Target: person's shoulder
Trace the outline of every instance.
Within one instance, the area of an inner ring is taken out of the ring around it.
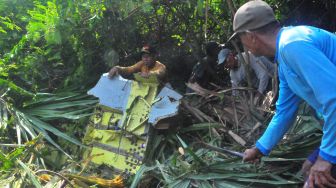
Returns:
[[[137,62],[133,65],[143,65],[145,63],[141,60]]]
[[[279,40],[280,46],[282,46],[295,42],[301,42],[306,43],[313,42],[314,38],[318,35],[321,35],[324,31],[324,30],[311,26],[301,25],[303,26],[291,26],[282,28],[281,35]]]
[[[308,35],[314,33],[323,31],[325,32],[325,30],[323,30],[323,29],[312,26],[304,25],[301,25],[297,26],[292,26],[284,27],[282,28],[284,33],[291,34],[296,34],[300,35],[301,32],[301,35]]]
[[[158,60],[154,62],[157,64],[157,65],[165,67],[165,65],[159,61]]]

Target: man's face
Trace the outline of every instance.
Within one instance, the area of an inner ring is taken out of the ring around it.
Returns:
[[[238,67],[238,63],[236,59],[232,53],[230,53],[226,59],[226,61],[224,67],[230,69],[234,69]]]
[[[145,64],[147,66],[152,66],[153,65],[155,61],[154,62],[154,58],[151,54],[147,54],[146,53],[142,54],[142,60]]]
[[[261,56],[266,54],[263,53],[263,46],[259,44],[261,44],[259,39],[255,33],[251,32],[246,32],[239,34],[239,37],[242,43],[248,50],[249,51],[253,54],[257,56]]]

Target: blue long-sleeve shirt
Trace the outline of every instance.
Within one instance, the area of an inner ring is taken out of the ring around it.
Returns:
[[[276,59],[279,65],[279,78],[280,82],[279,91],[279,97],[276,106],[276,112],[262,137],[257,141],[256,146],[264,155],[269,154],[270,150],[282,139],[284,135],[293,123],[300,101],[303,99],[317,111],[322,113],[325,122],[323,126],[323,135],[320,147],[319,155],[324,159],[336,165],[336,35],[318,28],[307,26],[297,26],[295,27],[285,27],[280,30],[277,37],[276,54]]]

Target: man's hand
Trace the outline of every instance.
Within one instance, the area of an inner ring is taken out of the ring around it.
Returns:
[[[263,156],[261,152],[256,148],[255,147],[250,149],[245,150],[244,154],[243,161],[247,161],[248,163],[248,161],[252,162],[256,163],[254,162],[259,162],[260,158]]]
[[[150,73],[141,72],[140,75],[140,76],[144,78],[148,78],[150,75]]]
[[[311,168],[310,170],[309,177],[305,186],[309,188],[315,188],[315,186],[320,187],[318,188],[323,188],[327,187],[336,188],[336,181],[331,175],[331,171],[332,165],[330,162],[326,161],[320,157],[319,156],[317,160],[315,163]]]
[[[302,175],[303,175],[305,180],[308,180],[311,167],[313,166],[313,163],[311,161],[307,160],[305,160],[303,164],[301,169]]]
[[[113,77],[119,74],[119,68],[120,67],[116,66],[112,68],[111,69],[108,74],[109,79],[110,78],[114,78]]]

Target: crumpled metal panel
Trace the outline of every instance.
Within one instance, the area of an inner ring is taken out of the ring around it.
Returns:
[[[160,92],[157,97],[155,101],[157,101],[152,106],[149,116],[148,122],[154,125],[159,121],[166,118],[174,116],[178,113],[178,109],[182,95],[181,95],[175,91],[167,87],[164,87]]]
[[[106,164],[112,167],[118,173],[134,174],[140,167],[144,158],[144,154],[147,149],[148,134],[149,122],[154,124],[164,118],[174,116],[178,111],[179,100],[183,97],[169,87],[164,87],[157,96],[158,88],[157,78],[153,76],[148,78],[143,78],[136,74],[135,77],[136,81],[128,80],[124,79],[120,76],[109,79],[105,73],[94,87],[87,93],[99,97],[100,103],[96,108],[94,115],[92,115],[83,140],[84,143],[91,146],[87,151],[86,156],[95,156],[91,161],[96,164]]]
[[[110,80],[107,76],[107,72],[101,76],[101,78],[95,87],[88,91],[87,93],[95,96],[99,98],[101,104],[110,107],[110,108],[119,110],[124,113],[130,105],[129,101],[131,96],[132,96],[131,92],[132,84],[134,85],[133,81],[124,79],[120,76],[117,76]],[[155,100],[156,101],[151,107],[148,118],[148,122],[154,125],[162,119],[176,115],[178,112],[179,101],[183,96],[166,86],[162,88]],[[143,89],[141,85],[142,82],[137,82],[137,87]],[[123,120],[126,120],[127,117],[124,116]],[[155,83],[155,80],[149,82]],[[144,85],[143,85],[143,87],[149,87]],[[122,123],[122,121],[118,124]]]
[[[83,142],[91,147],[86,152],[85,157],[96,156],[90,161],[96,164],[105,164],[112,167],[115,172],[119,173],[134,174],[141,166],[146,148],[148,127],[148,116],[151,109],[151,105],[157,95],[158,85],[155,78],[144,79],[140,81],[126,80],[120,77],[109,79],[105,73],[93,89],[87,92],[99,98],[100,103],[96,108],[94,115],[91,116]]]
[[[92,128],[87,131],[85,138],[86,138],[86,142],[92,146],[92,148],[90,151],[90,156],[96,156],[90,161],[98,165],[105,164],[113,166],[113,170],[118,173],[134,174],[139,169],[141,165],[143,160],[146,147],[146,138],[142,139],[128,134],[124,135],[117,130],[101,130]]]
[[[145,83],[136,81],[132,81],[131,92],[130,96],[128,98],[128,102],[126,108],[126,113],[123,114],[122,122],[123,122],[122,126],[126,131],[136,135],[140,135],[145,134],[148,122],[148,115],[150,112],[151,106],[157,94],[158,84],[156,83]]]
[[[107,77],[108,73],[104,73],[101,77],[97,84],[92,89],[88,91],[88,94],[93,95],[99,98],[99,103],[102,105],[125,112],[128,99],[130,95],[131,87],[131,81],[129,80],[124,79],[120,76],[115,76],[114,78],[110,79]]]

